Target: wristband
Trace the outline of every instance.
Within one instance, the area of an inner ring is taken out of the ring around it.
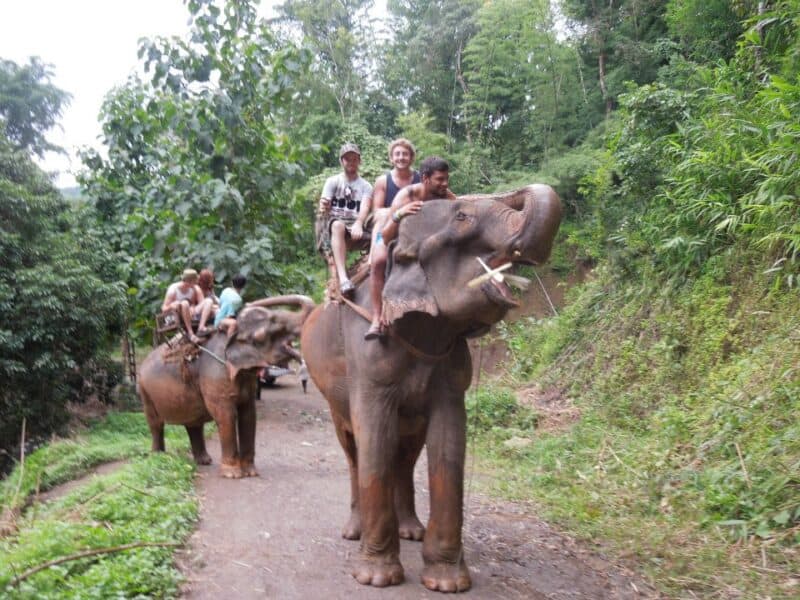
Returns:
[[[396,223],[400,223],[402,216],[400,216],[400,210],[396,211],[392,214],[392,220]]]

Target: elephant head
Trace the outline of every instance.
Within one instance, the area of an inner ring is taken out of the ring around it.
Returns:
[[[476,257],[480,258],[492,269],[509,262],[521,264],[540,264],[547,260],[561,220],[561,201],[551,186],[537,184],[504,194],[463,196],[454,201],[434,200],[425,203],[419,213],[403,221],[392,256],[390,271],[384,290],[383,320],[391,324],[407,313],[416,311],[444,318],[452,322],[463,322],[468,330],[492,325],[503,318],[508,309],[517,304],[506,284],[492,278],[475,288],[468,287],[467,283],[485,272]]]
[[[238,315],[236,332],[229,338],[225,351],[225,357],[229,375],[232,381],[239,371],[261,368],[273,364],[278,364],[290,358],[298,358],[298,352],[291,347],[291,343],[299,337],[303,323],[315,306],[314,302],[308,297],[299,295],[291,295],[263,299],[248,304]],[[295,305],[300,307],[299,311],[269,309],[268,306]]]

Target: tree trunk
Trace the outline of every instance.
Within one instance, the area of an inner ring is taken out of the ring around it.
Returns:
[[[605,52],[601,51],[598,57],[599,83],[603,99],[604,99],[606,108],[606,119],[610,116],[612,109],[612,102],[608,95],[605,78],[606,77],[605,68],[605,63],[606,57]]]
[[[466,98],[468,90],[463,75],[461,64],[463,45],[463,40],[460,40],[456,53],[455,70],[455,75],[465,97]],[[465,119],[465,132],[467,143],[472,144],[471,134],[469,124],[467,119]],[[451,121],[453,117],[452,113],[453,110],[451,108]],[[453,109],[455,104],[453,101]]]

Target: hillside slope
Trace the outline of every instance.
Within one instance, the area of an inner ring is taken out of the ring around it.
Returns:
[[[718,268],[671,286],[656,275],[634,282],[612,277],[611,269],[599,268],[593,280],[573,290],[571,303],[558,318],[519,321],[503,330],[512,354],[507,377],[479,391],[471,400],[473,431],[488,463],[504,472],[501,493],[513,498],[534,498],[549,518],[584,537],[610,543],[616,552],[645,566],[658,587],[670,594],[709,597],[796,597],[800,568],[797,545],[800,540],[800,428],[796,418],[800,404],[800,312],[796,290],[768,291],[767,278],[752,264],[719,262]],[[557,406],[563,418],[552,423],[545,408]]]

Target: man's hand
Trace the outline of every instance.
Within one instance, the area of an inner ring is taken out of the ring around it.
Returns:
[[[319,208],[320,212],[324,213],[329,211],[331,202],[329,198],[320,198],[319,204]]]
[[[421,208],[424,202],[420,200],[416,200],[404,206],[397,211],[399,217],[401,218],[418,213]]]
[[[359,221],[355,221],[350,230],[350,233],[352,240],[356,241],[360,240],[363,236],[363,226]]]

